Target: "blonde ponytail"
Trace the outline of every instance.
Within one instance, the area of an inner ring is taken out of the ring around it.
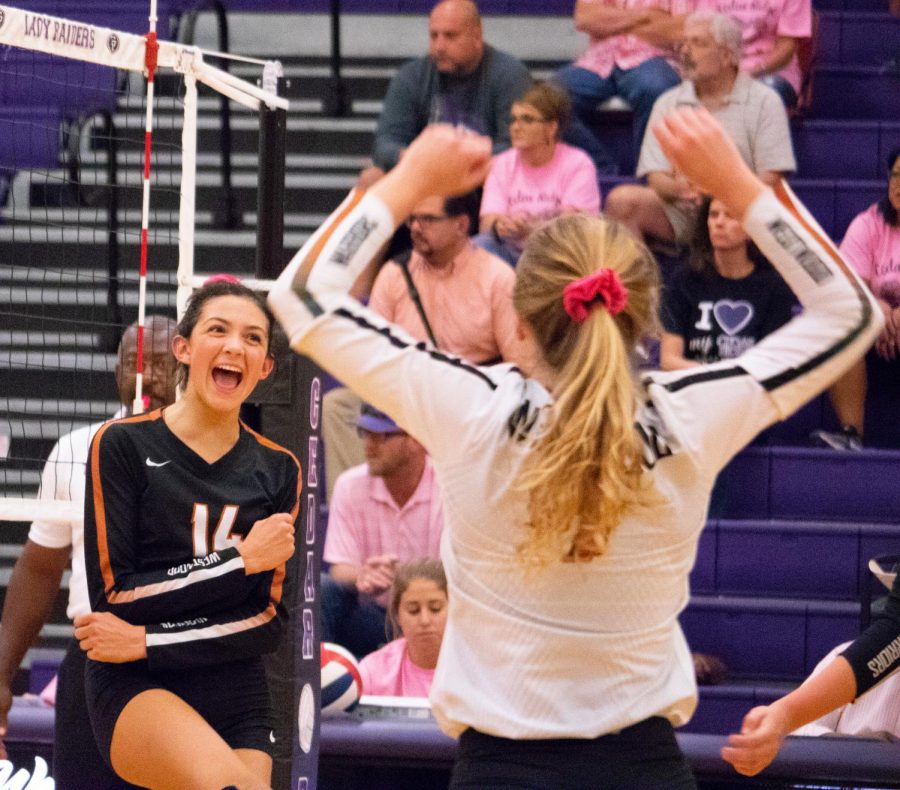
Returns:
[[[612,532],[628,509],[647,501],[650,495],[642,473],[640,441],[634,428],[635,394],[631,354],[640,338],[655,326],[658,289],[657,267],[649,252],[618,224],[602,219],[578,215],[561,217],[532,234],[518,265],[514,302],[517,312],[533,330],[545,363],[555,374],[554,403],[549,423],[524,463],[515,486],[530,497],[527,536],[519,548],[521,558],[529,564],[543,564],[561,559],[582,562],[603,554]],[[627,305],[614,317],[601,303],[594,306],[582,324],[572,319],[563,307],[564,287],[602,268],[613,269],[627,292]]]

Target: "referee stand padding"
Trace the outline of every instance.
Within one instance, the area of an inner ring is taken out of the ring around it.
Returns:
[[[679,732],[678,739],[701,785],[716,786],[728,781],[728,786],[777,786],[797,781],[818,781],[856,787],[900,788],[900,750],[896,744],[866,739],[841,737],[789,738],[773,764],[757,779],[740,778],[718,755],[726,736]],[[384,776],[385,787],[393,786],[392,771],[409,773],[417,770],[448,775],[455,756],[456,742],[442,734],[434,722],[361,719],[346,715],[322,721],[320,749],[320,773],[324,787],[330,790],[376,790],[374,776]],[[9,719],[9,735],[5,738],[10,760],[16,768],[30,769],[34,764],[34,756],[41,756],[50,763],[52,753],[54,710],[36,700],[16,698]],[[343,777],[338,785],[327,781],[331,768]]]

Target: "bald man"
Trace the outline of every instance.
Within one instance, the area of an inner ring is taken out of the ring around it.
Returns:
[[[374,165],[361,173],[360,186],[368,187],[396,164],[402,152],[427,124],[438,121],[464,125],[492,138],[495,154],[509,147],[508,115],[512,104],[530,85],[531,79],[526,66],[515,58],[484,43],[481,16],[472,0],[442,0],[433,9],[429,17],[429,55],[408,62],[401,67],[389,85],[376,131],[372,157]]]
[[[7,734],[7,717],[12,703],[11,684],[24,656],[47,619],[57,595],[64,570],[72,558],[67,615],[70,619],[90,611],[83,552],[83,521],[57,523],[34,521],[23,550],[14,567],[7,590],[0,627],[0,739]],[[109,790],[132,787],[117,777],[101,758],[87,714],[83,678],[85,655],[73,638],[60,669],[56,699],[56,720],[52,773],[59,789]],[[84,502],[85,467],[91,440],[103,422],[83,427],[58,438],[42,473],[40,498]],[[176,322],[161,316],[148,316],[145,321],[143,391],[149,409],[156,409],[175,401],[175,361],[171,348]],[[113,417],[129,416],[135,396],[137,349],[137,325],[127,327],[119,344],[115,373],[120,408]],[[6,759],[6,748],[0,740],[0,759]]]

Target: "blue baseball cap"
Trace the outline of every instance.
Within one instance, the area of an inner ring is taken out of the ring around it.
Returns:
[[[358,427],[371,433],[402,433],[404,432],[389,416],[378,410],[369,404],[363,404],[357,423]]]

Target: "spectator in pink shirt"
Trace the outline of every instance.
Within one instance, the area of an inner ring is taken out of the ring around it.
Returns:
[[[515,265],[529,235],[540,224],[561,214],[577,212],[598,215],[600,210],[600,195],[596,170],[590,157],[582,151],[558,140],[569,119],[572,104],[563,90],[548,83],[537,83],[513,103],[510,118],[510,135],[512,148],[494,157],[484,188],[481,206],[480,234],[473,239],[473,243]]]
[[[424,557],[437,558],[443,524],[442,503],[433,468],[422,446],[400,428],[390,418],[366,404],[362,408],[357,424],[365,449],[366,464],[349,469],[338,478],[330,505],[323,559],[331,565],[328,574],[323,574],[321,603],[324,641],[340,643],[361,658],[385,642],[385,616],[390,590],[398,564]]]
[[[633,109],[633,143],[636,160],[654,102],[662,93],[678,84],[680,79],[671,59],[680,33],[679,19],[694,10],[695,0],[577,0],[574,11],[575,28],[591,37],[588,48],[580,58],[557,73],[557,79],[564,85],[572,99],[575,116],[566,137],[569,142],[587,150],[601,173],[616,173],[619,166],[597,132],[597,105],[616,96],[624,98]]]
[[[397,569],[391,592],[389,613],[395,639],[375,652],[363,658],[360,664],[363,694],[391,696],[428,697],[439,655],[447,618],[447,581],[441,562],[437,560],[421,560],[404,565]]]
[[[787,108],[796,104],[800,90],[802,77],[796,51],[800,40],[809,38],[812,33],[812,19],[811,0],[701,0],[697,0],[697,10],[707,10],[727,14],[740,21],[743,29],[741,69],[776,90]]]
[[[895,148],[888,156],[888,182],[886,195],[851,221],[840,248],[842,254],[872,290],[886,318],[885,328],[875,342],[874,350],[861,360],[833,385],[829,393],[836,414],[843,427],[839,433],[819,431],[814,434],[815,438],[835,449],[861,449],[867,388],[871,385],[876,388],[891,388],[900,394],[900,217],[900,148]],[[873,437],[878,444],[895,444],[898,437]]]
[[[400,326],[415,338],[476,364],[488,364],[501,361],[520,363],[521,344],[516,335],[516,318],[512,304],[512,290],[516,274],[503,260],[473,245],[469,233],[478,206],[477,197],[471,194],[444,200],[435,196],[422,201],[408,219],[413,248],[409,257],[387,262],[379,272],[372,287],[369,306],[389,321]],[[356,435],[356,421],[361,404],[360,398],[346,388],[336,388],[327,393],[324,400],[323,428],[327,493],[330,501],[336,479],[343,470],[363,462],[362,448]]]

